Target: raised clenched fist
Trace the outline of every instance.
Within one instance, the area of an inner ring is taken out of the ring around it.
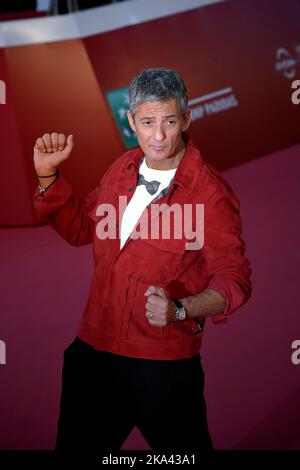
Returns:
[[[50,134],[46,133],[37,139],[34,148],[34,163],[37,174],[42,176],[54,173],[62,162],[68,158],[72,150],[74,144],[73,141],[73,135],[69,135],[68,137],[61,133],[54,132]]]

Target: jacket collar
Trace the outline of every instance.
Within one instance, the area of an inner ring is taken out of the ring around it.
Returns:
[[[183,188],[190,194],[193,190],[202,168],[203,162],[203,158],[199,150],[194,144],[188,134],[184,133],[183,136],[186,145],[186,149],[184,155],[179,164],[176,172],[174,177],[173,184],[177,184]],[[127,163],[127,169],[132,165],[134,165],[136,169],[136,172],[138,172],[141,161],[144,154],[141,148],[139,147],[129,152],[129,159]]]

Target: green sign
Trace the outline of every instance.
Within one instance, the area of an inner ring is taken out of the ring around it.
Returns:
[[[130,148],[134,147],[139,144],[136,138],[136,134],[132,131],[127,118],[127,112],[129,109],[129,105],[128,88],[127,87],[109,92],[106,95],[109,104],[122,137],[123,140],[126,147]]]

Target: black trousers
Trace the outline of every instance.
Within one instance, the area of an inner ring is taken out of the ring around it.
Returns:
[[[206,450],[213,450],[207,423],[205,401],[203,392],[204,386],[204,375],[199,354],[189,359],[169,360],[151,360],[131,358],[97,350],[77,337],[64,352],[64,362],[62,376],[62,388],[57,437],[55,449],[59,451],[87,451],[93,454],[100,450],[119,450],[133,428],[137,426],[153,450],[177,450],[181,449]]]

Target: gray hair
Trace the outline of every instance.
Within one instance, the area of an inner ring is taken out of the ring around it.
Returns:
[[[143,103],[153,101],[167,101],[174,98],[176,99],[179,110],[184,117],[188,107],[188,99],[186,86],[183,80],[176,71],[165,68],[148,68],[143,70],[134,77],[129,88],[129,96],[130,112],[133,117],[135,116],[137,106]]]

